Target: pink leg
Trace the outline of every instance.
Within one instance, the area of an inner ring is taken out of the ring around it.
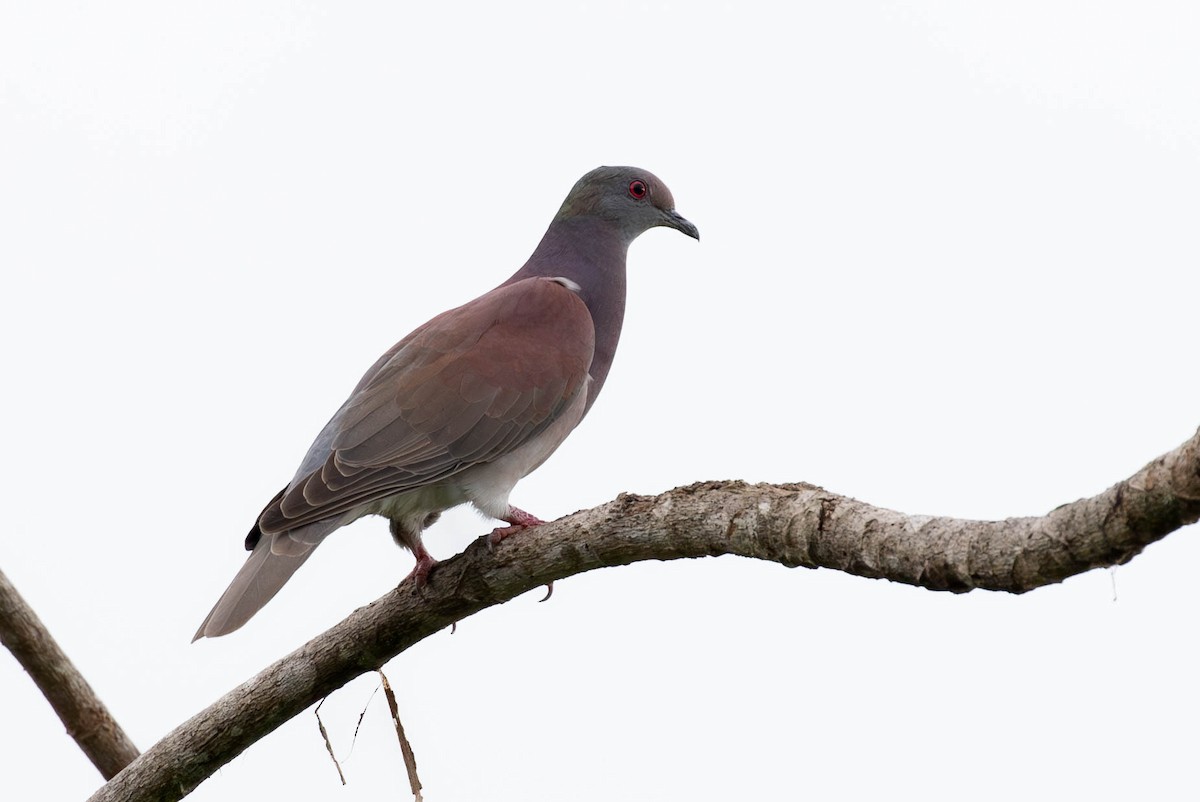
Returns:
[[[495,528],[487,537],[489,550],[504,539],[525,529],[546,523],[531,514],[510,505],[507,515],[501,518],[511,526]]]
[[[416,563],[413,569],[404,579],[412,578],[415,584],[418,589],[423,587],[427,584],[429,575],[433,567],[437,566],[438,562],[421,544],[419,551],[415,551]]]
[[[425,547],[418,531],[414,532],[406,528],[401,521],[393,520],[390,524],[390,531],[395,541],[400,545],[411,550],[416,558],[416,564],[412,570],[404,579],[412,578],[417,588],[421,588],[427,583],[430,572],[439,562],[432,556]],[[436,515],[426,521],[427,525],[436,520]]]

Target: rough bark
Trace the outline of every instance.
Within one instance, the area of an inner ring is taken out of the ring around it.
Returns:
[[[0,571],[0,641],[14,656],[30,676],[57,713],[69,734],[106,779],[111,779],[139,755],[137,748],[118,724],[33,611],[4,574]]]
[[[406,583],[283,658],[174,730],[92,797],[93,801],[177,800],[258,739],[362,673],[378,669],[391,658],[431,634],[486,607],[502,603],[528,590],[584,571],[635,562],[733,554],[811,568],[823,567],[940,590],[963,592],[978,588],[1021,593],[1097,567],[1125,563],[1150,543],[1200,518],[1200,431],[1192,439],[1101,494],[1061,506],[1044,516],[991,521],[911,516],[879,508],[807,484],[749,485],[739,482],[704,482],[651,497],[629,495],[507,539],[491,554],[481,540],[437,568],[421,593]]]

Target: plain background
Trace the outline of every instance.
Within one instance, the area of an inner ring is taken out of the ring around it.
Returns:
[[[689,3],[5,3],[0,14],[0,252],[5,426],[0,564],[143,749],[221,694],[390,587],[412,567],[375,518],[336,534],[272,604],[235,636],[190,645],[191,634],[242,562],[241,537],[368,365],[413,326],[498,284],[526,259],[572,182],[597,164],[636,164],[659,174],[703,236],[699,243],[662,228],[632,246],[627,320],[614,372],[591,416],[551,461],[517,488],[513,502],[544,517],[705,479],[807,481],[903,512],[991,518],[1037,514],[1104,489],[1189,437],[1200,423],[1196,358],[1200,196],[1200,21],[1192,3],[1039,2],[977,3]],[[534,592],[419,644],[388,666],[430,800],[1078,798],[1195,799],[1199,660],[1195,647],[1197,528],[1190,527],[1113,572],[1100,570],[1026,595],[954,595],[731,558],[633,566],[564,580],[544,606]],[[331,697],[322,713],[350,782],[342,789],[309,713],[259,743],[204,784],[193,799],[377,800],[410,798],[377,678],[365,676]],[[19,667],[0,656],[0,799],[84,799],[100,781]],[[494,525],[465,511],[445,518],[426,539],[436,556],[451,556]]]

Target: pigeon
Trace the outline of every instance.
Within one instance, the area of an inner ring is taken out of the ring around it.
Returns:
[[[489,546],[542,521],[508,502],[515,484],[547,460],[588,412],[606,381],[617,346],[624,316],[627,248],[643,231],[663,225],[699,240],[698,228],[675,211],[672,193],[655,175],[634,167],[601,167],[587,173],[573,186],[530,259],[504,283],[474,300],[436,316],[401,340],[375,362],[316,438],[289,484],[266,505],[246,538],[247,561],[200,626],[193,640],[224,635],[240,628],[272,598],[329,534],[361,517],[373,514],[387,518],[394,541],[413,552],[417,563],[409,575],[419,589],[438,563],[423,544],[422,533],[446,510],[468,502],[486,516],[506,523],[487,536]]]

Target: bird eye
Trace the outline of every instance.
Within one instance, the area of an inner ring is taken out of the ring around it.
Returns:
[[[646,197],[648,193],[648,188],[645,182],[641,180],[633,180],[629,186],[629,195],[635,199],[642,199]]]

